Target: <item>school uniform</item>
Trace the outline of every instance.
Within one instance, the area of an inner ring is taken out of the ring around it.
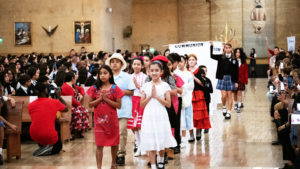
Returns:
[[[34,94],[34,92],[31,88],[27,87],[27,88],[21,85],[16,91],[16,96],[33,96]]]
[[[218,80],[217,86],[216,88],[220,90],[231,91],[236,90],[235,83],[238,83],[239,77],[239,71],[238,62],[236,59],[232,59],[231,56],[233,54],[215,55],[213,53],[213,46],[211,46],[211,58],[218,61],[217,68],[216,77]]]

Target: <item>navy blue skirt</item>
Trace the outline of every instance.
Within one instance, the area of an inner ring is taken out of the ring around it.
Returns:
[[[216,88],[220,90],[231,91],[236,90],[235,84],[236,83],[232,82],[231,77],[231,75],[224,75],[223,79],[222,80],[218,80],[217,86]]]

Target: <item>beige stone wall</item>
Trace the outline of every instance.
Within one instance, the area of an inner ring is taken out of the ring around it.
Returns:
[[[86,45],[87,51],[95,51],[104,50],[110,52],[117,49],[136,51],[140,51],[142,44],[148,44],[158,50],[162,51],[166,48],[168,44],[189,41],[197,41],[216,40],[222,33],[224,39],[225,33],[225,25],[227,24],[229,28],[233,28],[236,32],[233,42],[234,48],[236,40],[238,43],[238,47],[242,46],[248,48],[255,45],[263,46],[264,33],[256,37],[247,32],[251,26],[248,22],[249,17],[249,13],[253,8],[254,0],[211,0],[211,4],[206,2],[206,0],[62,0],[43,1],[35,0],[28,0],[24,1],[16,0],[0,0],[0,36],[4,41],[0,46],[0,54],[40,52],[66,53],[72,48],[79,50],[81,45],[78,46],[74,44],[73,24],[75,20],[92,20],[92,45]],[[271,48],[275,45],[286,48],[286,37],[292,35],[296,35],[296,46],[300,45],[299,41],[300,35],[300,23],[298,19],[300,15],[300,0],[263,0],[266,2],[265,6],[269,17],[267,21],[268,25],[266,30]],[[24,47],[14,47],[14,22],[25,21],[32,22],[32,46]],[[60,25],[55,33],[50,39],[40,26],[50,26]],[[123,29],[127,26],[132,26],[133,33],[131,38],[123,38]],[[112,14],[106,11],[107,8],[113,8]],[[262,48],[261,57],[267,57]],[[248,46],[242,42],[249,42]],[[261,39],[257,43],[257,38]]]
[[[212,26],[211,24],[212,30],[212,39],[215,40],[220,38],[222,33],[224,40],[225,34],[225,27],[227,23],[228,29],[228,33],[231,29],[235,30],[235,35],[233,39],[232,38],[233,36],[228,35],[227,39],[228,41],[232,39],[232,43],[234,48],[236,45],[236,39],[237,41],[237,45],[238,47],[242,46],[242,31],[243,27],[242,20],[242,1],[240,0],[239,1],[235,0],[212,0],[211,3],[211,14]]]
[[[178,4],[179,8],[178,12],[179,14],[179,42],[192,41],[206,41],[210,39],[210,20],[209,13],[210,15],[209,7],[209,3],[208,3],[204,0],[179,0]]]
[[[287,42],[286,37],[291,35],[296,36],[296,50],[298,49],[297,48],[300,44],[300,24],[299,20],[300,16],[300,1],[298,0],[276,0],[276,44],[280,47],[287,49]]]
[[[0,0],[0,20],[2,24],[0,24],[0,36],[2,36],[4,41],[0,46],[0,54],[11,53],[15,53],[44,52],[63,53],[67,52],[72,48],[79,50],[81,46],[75,45],[74,41],[73,24],[76,20],[92,20],[92,45],[86,45],[87,51],[98,51],[100,50],[111,51],[113,47],[112,43],[112,38],[115,38],[115,48],[127,49],[131,49],[131,39],[123,39],[123,28],[131,23],[131,0],[62,0],[43,1],[35,0],[25,0],[27,1],[12,0],[8,1],[4,0]],[[19,22],[32,22],[32,45],[27,47],[14,47],[14,22]],[[41,27],[42,26],[48,27],[49,25],[53,27],[58,24],[59,26],[54,35],[50,39]],[[106,8],[112,8],[113,12],[109,14],[106,10]]]
[[[141,51],[140,44],[148,44],[158,50],[162,51],[168,47],[163,45],[165,45],[178,42],[178,9],[177,0],[133,0],[132,14],[133,18],[132,17],[133,25],[133,32],[132,41],[133,51]]]

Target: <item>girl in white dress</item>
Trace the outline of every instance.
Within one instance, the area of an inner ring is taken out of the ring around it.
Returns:
[[[172,135],[171,127],[169,122],[168,115],[166,108],[171,106],[171,99],[169,91],[171,90],[170,86],[165,82],[161,81],[162,69],[162,64],[158,61],[153,61],[150,65],[150,76],[152,80],[149,82],[145,83],[142,89],[141,106],[143,107],[145,106],[142,122],[141,129],[141,140],[140,145],[142,150],[149,151],[151,167],[152,169],[156,169],[156,165],[155,156],[158,151],[159,153],[159,157],[157,157],[158,169],[164,168],[164,149],[171,147],[176,147],[177,145],[176,141]]]

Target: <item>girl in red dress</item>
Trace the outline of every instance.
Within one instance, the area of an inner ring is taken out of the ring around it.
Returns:
[[[90,87],[87,92],[90,98],[89,102],[89,106],[94,108],[94,128],[95,142],[97,147],[96,154],[97,165],[98,169],[101,169],[102,164],[103,152],[103,146],[110,146],[111,148],[112,163],[111,166],[112,169],[116,168],[116,159],[119,141],[119,125],[117,113],[117,109],[121,109],[121,99],[124,95],[123,91],[119,87],[115,85],[111,68],[106,65],[104,65],[100,68],[97,80],[95,85]]]
[[[193,118],[194,126],[196,129],[196,139],[199,140],[201,139],[201,129],[207,129],[211,128],[211,126],[208,113],[205,99],[203,90],[200,89],[202,89],[204,85],[203,84],[200,80],[201,76],[201,74],[197,65],[197,59],[196,55],[190,53],[188,61],[189,71],[191,71],[194,75],[194,88],[192,100],[193,110]],[[194,137],[193,130],[190,130],[190,134],[191,138],[190,138],[189,142],[193,142],[194,141]]]
[[[136,88],[132,97],[132,114],[133,118],[128,119],[127,128],[127,129],[131,129],[135,135],[135,141],[137,148],[137,150],[134,156],[139,156],[146,153],[147,152],[142,151],[140,145],[140,132],[143,114],[144,108],[140,107],[140,102],[142,93],[141,91],[142,87],[145,82],[147,75],[142,72],[142,70],[144,66],[143,60],[141,58],[137,57],[132,60],[132,64],[133,74],[131,74],[133,80]]]

